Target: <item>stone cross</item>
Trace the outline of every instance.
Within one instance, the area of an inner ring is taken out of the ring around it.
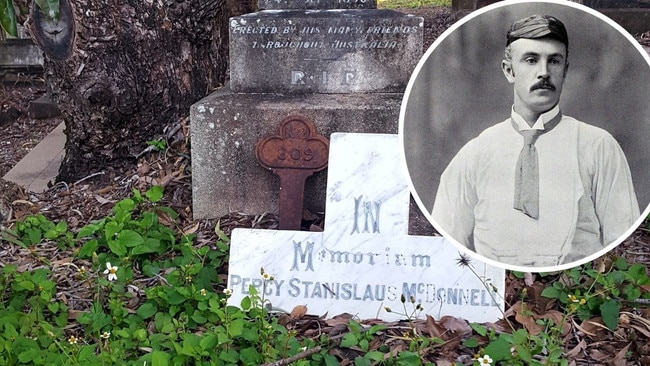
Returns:
[[[362,318],[403,319],[415,306],[409,303],[410,298],[423,307],[423,313],[438,318],[446,314],[478,322],[495,321],[501,316],[505,283],[505,270],[474,261],[471,268],[457,266],[458,249],[442,237],[407,236],[409,200],[409,189],[400,161],[397,135],[335,133],[330,136],[331,149],[329,160],[325,227],[323,232],[286,231],[239,229],[233,231],[231,239],[228,287],[233,291],[229,303],[237,306],[249,292],[250,286],[255,286],[274,308],[290,311],[297,305],[306,305],[310,313],[336,315],[346,312]],[[260,268],[274,276],[274,280],[262,280]],[[405,305],[401,303],[402,294],[407,301]]]

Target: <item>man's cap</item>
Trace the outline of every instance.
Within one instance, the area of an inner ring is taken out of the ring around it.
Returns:
[[[533,15],[526,18],[513,22],[507,34],[507,41],[506,46],[519,39],[528,39],[549,38],[557,40],[563,43],[568,47],[568,37],[566,29],[563,23],[555,17],[548,15]]]

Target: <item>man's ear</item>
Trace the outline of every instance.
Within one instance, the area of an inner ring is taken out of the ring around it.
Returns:
[[[512,69],[512,65],[511,61],[506,60],[502,60],[502,65],[501,63],[502,70],[505,76],[509,83],[514,83],[515,77],[514,70]]]

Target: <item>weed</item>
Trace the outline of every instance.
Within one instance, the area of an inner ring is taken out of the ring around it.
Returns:
[[[146,144],[151,148],[156,151],[164,151],[167,147],[167,141],[162,138],[158,138],[160,139],[150,140],[146,141]]]
[[[256,365],[265,364],[306,366],[317,365],[336,366],[340,361],[331,351],[334,347],[350,351],[355,365],[423,365],[427,354],[433,353],[442,340],[421,334],[416,323],[423,309],[414,299],[403,296],[401,314],[408,321],[403,333],[391,336],[383,324],[368,326],[354,319],[347,323],[348,332],[338,336],[298,337],[297,332],[281,324],[264,295],[267,282],[274,277],[261,269],[262,288],[249,287],[249,294],[236,306],[227,303],[232,291],[224,287],[217,270],[227,264],[228,238],[216,225],[217,241],[197,248],[194,235],[183,235],[175,226],[176,212],[159,204],[164,194],[161,187],[153,187],[143,194],[135,190],[132,196],[116,203],[110,215],[85,226],[76,233],[71,232],[65,222],[53,223],[41,215],[28,217],[1,233],[1,238],[27,249],[35,256],[40,245],[49,242],[71,254],[70,262],[64,265],[78,270],[52,274],[52,265],[45,259],[38,258],[43,265],[33,270],[20,270],[16,265],[8,264],[0,268],[0,365]],[[623,305],[650,296],[643,290],[650,282],[643,266],[617,259],[608,270],[594,269],[589,264],[565,271],[542,292],[544,296],[557,299],[563,311],[561,318],[536,319],[537,332],[512,326],[512,333],[500,333],[481,324],[471,324],[473,336],[464,340],[462,345],[476,353],[475,364],[486,365],[500,361],[514,365],[565,365],[569,362],[563,358],[562,325],[573,316],[585,319],[599,315],[611,330],[617,326],[619,310]],[[85,309],[72,309],[56,282],[67,273],[66,281],[86,288],[94,294]],[[394,340],[407,343],[406,349],[392,350],[386,343]],[[517,309],[522,316],[529,316],[530,311],[523,301]],[[472,269],[470,259],[462,257],[459,263]],[[482,279],[488,291],[492,284]]]
[[[557,299],[568,312],[575,312],[581,321],[597,316],[601,316],[605,325],[613,331],[618,325],[619,313],[622,303],[632,303],[636,300],[650,298],[650,293],[642,290],[642,286],[650,284],[650,279],[647,274],[645,266],[641,264],[628,264],[624,258],[616,258],[608,269],[594,269],[590,263],[566,270],[559,279],[544,289],[542,296]]]

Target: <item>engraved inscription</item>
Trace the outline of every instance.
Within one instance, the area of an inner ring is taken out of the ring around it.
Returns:
[[[352,85],[356,75],[355,72],[351,71],[346,71],[345,74],[345,76],[343,84],[346,85]]]
[[[403,90],[422,50],[422,19],[381,10],[376,15],[354,10],[350,16],[340,16],[335,12],[309,12],[308,16],[299,11],[290,10],[286,18],[274,13],[234,17],[230,22],[231,44],[234,60],[231,66],[231,88],[236,92],[265,92],[269,91],[295,93],[306,91],[331,93],[363,92],[370,91],[397,92]],[[338,0],[319,0],[320,4],[326,2],[335,4]],[[367,0],[369,4],[377,0]]]
[[[304,85],[305,83],[305,81],[303,80],[305,76],[304,72],[300,71],[291,71],[291,84],[294,85]]]
[[[363,197],[364,196],[354,197],[354,216],[353,227],[350,234],[360,233],[360,228],[359,221],[363,219],[363,232],[370,232],[371,229],[373,233],[379,233],[379,216],[381,203],[376,201],[362,201]]]
[[[304,41],[272,41],[262,42],[252,41],[252,48],[273,49],[287,49],[285,48],[294,49],[305,49],[326,48],[326,44],[324,42]]]
[[[369,2],[369,0],[336,0],[336,3],[341,4],[365,4]],[[261,2],[267,4],[273,3],[280,4],[285,3],[288,1],[278,0],[264,0]],[[313,5],[318,4],[322,1],[318,0],[303,0],[304,4],[307,5]],[[296,3],[299,1],[295,0],[291,1]]]
[[[322,136],[317,134],[315,127],[312,122],[305,118],[300,116],[291,116],[283,120],[280,127],[277,135],[267,137],[258,142],[256,149],[256,158],[261,165],[269,169],[304,169],[318,171],[324,169],[327,164],[329,142]]]
[[[255,49],[359,49],[394,49],[400,47],[400,41],[396,39],[384,39],[394,35],[404,35],[417,34],[420,28],[416,26],[397,25],[393,26],[330,26],[323,28],[316,26],[263,26],[233,25],[233,33],[239,35],[258,35],[264,38],[272,38],[274,39],[250,40],[250,46]],[[353,37],[352,39],[320,39],[324,35],[335,35]],[[303,39],[297,40],[291,36],[299,35]],[[319,39],[305,39],[311,37],[319,37]],[[290,39],[281,39],[286,37]]]
[[[290,81],[291,85],[304,85],[308,82],[313,83],[318,83],[322,85],[327,85],[330,75],[327,71],[317,72],[310,74],[303,71],[293,70],[290,75]],[[333,80],[340,80],[340,85],[353,85],[358,74],[354,71],[344,71],[339,73],[335,74]]]
[[[313,252],[314,242],[306,242],[306,248],[303,249],[302,242],[293,241],[294,249],[294,258],[292,268],[291,266],[290,271],[299,271],[299,262],[305,266],[305,271],[309,270],[313,272],[314,271],[312,258],[313,256]]]
[[[318,27],[309,26],[301,28],[300,33],[301,34],[316,34],[320,33],[320,28]]]
[[[296,161],[300,160],[309,161],[313,159],[314,155],[313,150],[307,148],[303,150],[297,149],[296,148],[289,150],[284,149],[286,148],[280,148],[278,151],[278,160],[285,160],[290,159]]]

